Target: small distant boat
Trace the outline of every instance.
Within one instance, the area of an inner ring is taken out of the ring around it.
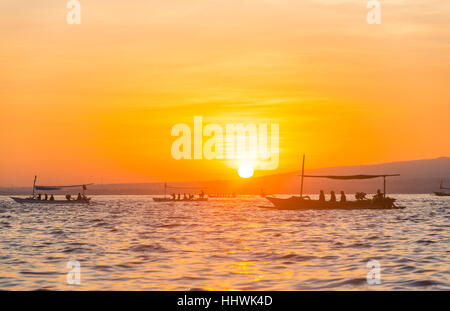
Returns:
[[[211,198],[236,198],[237,196],[237,194],[235,193],[217,193],[213,194],[208,194],[208,197]]]
[[[18,203],[25,204],[29,203],[32,204],[88,204],[91,202],[91,198],[86,197],[84,193],[88,186],[93,184],[74,185],[64,186],[40,186],[36,185],[37,176],[35,176],[33,186],[33,191],[31,196],[27,198],[11,197],[11,199]],[[49,199],[47,196],[47,199],[42,198],[40,195],[36,196],[35,193],[36,190],[41,191],[52,191],[61,190],[68,188],[82,188],[82,194],[81,199],[73,199],[67,195],[65,200]]]
[[[152,199],[156,202],[201,202],[208,201],[208,198],[203,198],[179,199],[180,200],[167,197],[156,197]]]
[[[266,198],[274,205],[270,207],[266,206],[259,206],[262,208],[272,208],[286,210],[306,210],[310,209],[319,210],[346,209],[344,210],[367,209],[401,209],[405,207],[394,206],[395,199],[386,197],[386,177],[399,176],[399,174],[383,175],[349,175],[345,176],[323,175],[304,175],[304,168],[305,156],[303,156],[303,160],[301,180],[301,189],[300,196],[295,196],[288,198],[278,198],[266,196]],[[365,194],[364,194],[354,201],[343,201],[345,202],[336,201],[332,202],[328,201],[312,200],[307,196],[303,196],[303,181],[304,177],[319,178],[325,178],[341,180],[356,180],[369,179],[381,177],[384,179],[384,192],[373,199],[365,199]]]
[[[168,186],[167,183],[164,183],[164,197],[157,197],[153,198],[154,201],[159,203],[166,202],[201,202],[208,201],[208,197],[204,196],[203,190],[202,193],[197,198],[193,196],[189,196],[187,197],[179,195],[177,197],[174,193],[171,198],[167,196],[167,188],[178,189],[195,189],[192,187],[180,187]]]
[[[450,193],[448,192],[447,192],[438,191],[433,193],[437,196],[450,196]],[[440,188],[438,189],[443,190],[450,190],[450,188],[446,187],[443,187],[443,180],[441,180],[440,184]]]

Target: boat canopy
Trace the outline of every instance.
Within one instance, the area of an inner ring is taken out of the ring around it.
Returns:
[[[385,174],[383,175],[345,175],[341,176],[337,175],[304,175],[304,177],[319,178],[325,178],[343,180],[362,179],[369,179],[383,177],[383,178],[387,177],[396,176],[400,176],[400,174],[391,174],[389,175]]]
[[[390,174],[368,175],[305,175],[304,173],[305,155],[303,155],[302,171],[301,178],[301,184],[300,197],[303,198],[303,181],[304,177],[317,178],[325,178],[341,180],[357,180],[370,179],[382,177],[383,179],[383,186],[384,192],[383,190],[383,195],[385,198],[386,190],[386,177],[396,176],[400,176],[400,174]]]
[[[80,185],[76,185],[58,186],[35,186],[35,189],[38,190],[44,191],[44,190],[48,191],[52,191],[59,190],[67,188],[75,188],[82,187],[85,191],[87,185],[93,185],[91,184],[84,184]]]

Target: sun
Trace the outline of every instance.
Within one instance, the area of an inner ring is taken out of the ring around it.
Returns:
[[[245,163],[246,164],[241,164],[238,170],[238,175],[243,178],[249,178],[253,176],[254,172],[254,171],[253,167],[249,164]]]

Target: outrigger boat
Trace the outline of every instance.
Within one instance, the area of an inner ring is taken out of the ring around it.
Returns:
[[[437,196],[450,196],[450,193],[449,192],[445,192],[439,191],[433,193]],[[450,188],[446,187],[443,187],[443,180],[441,180],[440,184],[440,188],[438,189],[443,190],[450,190]]]
[[[152,199],[156,202],[201,202],[208,201],[208,198],[200,198],[182,199],[184,198],[179,199],[179,200],[175,198],[175,199],[168,197],[164,198],[154,198]]]
[[[399,174],[367,175],[349,175],[345,176],[323,175],[304,175],[304,166],[305,156],[303,156],[303,160],[301,180],[301,187],[300,196],[295,196],[288,198],[278,198],[269,196],[265,196],[274,206],[261,206],[261,208],[270,208],[286,210],[306,210],[310,209],[319,210],[343,209],[347,210],[364,209],[401,209],[405,207],[394,206],[395,199],[386,197],[386,177],[399,176]],[[365,199],[364,194],[359,196],[357,200],[341,202],[337,201],[333,202],[327,201],[313,200],[307,196],[303,196],[303,181],[304,177],[315,178],[324,178],[342,180],[357,180],[379,178],[383,178],[384,182],[384,193],[373,199]]]
[[[11,197],[15,202],[25,204],[23,203],[40,204],[88,204],[91,202],[91,198],[89,198],[84,195],[84,191],[87,190],[87,186],[92,184],[75,185],[63,186],[40,186],[36,185],[37,176],[35,176],[33,186],[33,191],[31,196],[27,198]],[[48,199],[39,199],[39,196],[36,196],[35,193],[36,190],[41,191],[53,191],[60,190],[68,188],[78,188],[81,187],[82,191],[82,196],[81,200],[77,199],[71,199],[70,196],[64,200]]]
[[[192,197],[185,198],[181,198],[181,195],[178,199],[176,196],[171,197],[167,197],[167,188],[180,189],[195,189],[191,187],[172,187],[167,185],[167,183],[164,183],[164,197],[157,197],[153,198],[154,201],[159,203],[166,202],[201,202],[208,201],[208,197],[204,197],[203,192],[202,193],[198,198]]]

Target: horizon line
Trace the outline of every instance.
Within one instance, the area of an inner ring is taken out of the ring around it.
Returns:
[[[139,185],[150,184],[179,183],[199,183],[223,181],[243,181],[239,177],[234,179],[211,179],[207,180],[185,181],[163,181],[141,182],[128,182],[106,183],[92,183],[96,186],[100,185],[104,186],[113,185]],[[325,169],[342,168],[383,165],[390,164],[406,162],[427,161],[433,160],[444,159],[450,159],[450,156],[440,156],[432,158],[425,158],[410,160],[403,160],[386,162],[382,162],[370,164],[345,165],[337,166],[321,167],[317,168],[305,169],[305,171],[318,170]],[[253,179],[276,175],[286,175],[290,174],[295,173],[302,170],[292,170],[294,171],[281,172],[277,173],[267,174],[260,176],[254,177]],[[5,189],[31,188],[29,185],[9,186],[0,185],[0,188]]]

